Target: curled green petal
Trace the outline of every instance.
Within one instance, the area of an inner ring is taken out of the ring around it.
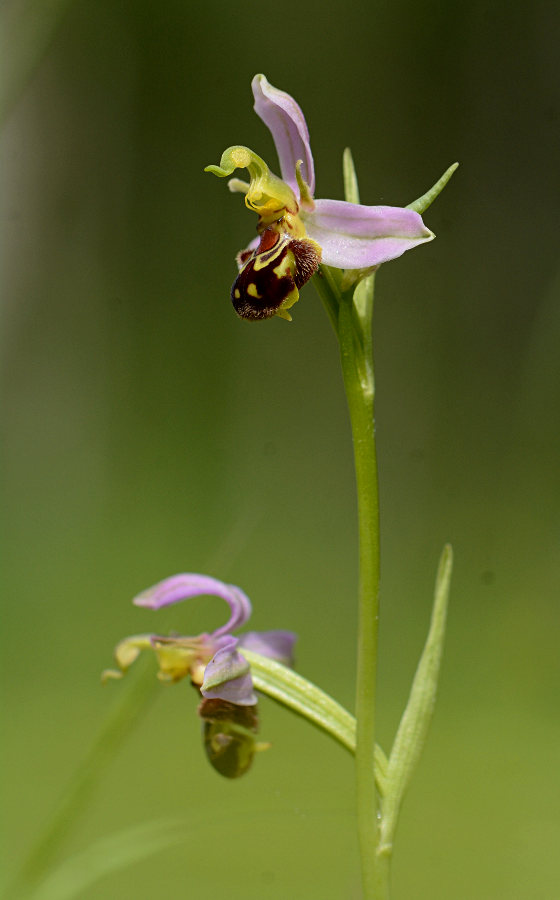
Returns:
[[[231,175],[236,168],[248,168],[251,178],[264,177],[270,173],[265,162],[252,151],[250,149],[240,145],[235,145],[225,150],[221,158],[219,166],[211,165],[205,167],[204,171],[212,173],[219,177],[227,177]]]
[[[390,854],[399,811],[402,800],[420,756],[427,734],[435,703],[440,665],[443,651],[448,600],[453,559],[451,545],[446,545],[443,550],[438,567],[433,608],[429,632],[413,681],[408,703],[401,719],[389,759],[387,774],[386,794],[383,806],[380,853]]]
[[[219,177],[228,177],[238,168],[247,168],[250,178],[250,184],[245,196],[245,202],[248,208],[258,213],[265,225],[278,220],[286,212],[296,215],[298,211],[298,204],[292,189],[284,182],[270,171],[267,165],[260,157],[247,147],[237,145],[229,148],[222,154],[219,166],[213,165],[207,166],[204,171],[212,173]]]
[[[437,182],[422,196],[408,205],[407,208],[415,211],[421,214],[429,207],[441,192],[448,182],[460,164],[457,162],[450,166]]]

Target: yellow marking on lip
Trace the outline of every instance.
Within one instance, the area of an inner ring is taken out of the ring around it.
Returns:
[[[262,299],[262,295],[258,293],[256,286],[254,283],[250,283],[246,289],[246,293],[250,296],[257,299]]]
[[[254,267],[255,271],[259,271],[264,268],[272,264],[277,258],[283,254],[285,247],[281,245],[278,249],[267,251],[265,253],[257,255],[254,262]]]
[[[290,266],[288,258],[283,258],[277,267],[273,269],[273,274],[280,278],[290,273]]]

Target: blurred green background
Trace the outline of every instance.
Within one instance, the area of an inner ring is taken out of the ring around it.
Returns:
[[[394,900],[551,900],[560,896],[559,719],[560,357],[558,5],[541,0],[533,4],[365,2],[191,5],[183,2],[6,0],[2,197],[6,464],[4,637],[5,713],[5,874],[14,872],[126,684],[98,684],[118,638],[171,625],[186,634],[211,629],[224,621],[221,600],[202,601],[160,616],[130,606],[133,594],[175,571],[202,571],[243,586],[253,601],[255,629],[289,628],[299,632],[298,669],[349,706],[353,702],[356,572],[356,532],[350,438],[334,337],[312,285],[305,288],[290,325],[280,319],[252,326],[236,319],[229,302],[235,254],[251,237],[256,222],[224,184],[201,171],[233,143],[247,144],[276,167],[271,137],[253,111],[250,78],[259,71],[302,103],[314,147],[319,197],[342,197],[341,152],[353,148],[363,202],[404,205],[423,193],[455,159],[462,166],[425,218],[438,240],[383,268],[377,279],[375,326],[378,442],[382,512],[382,595],[379,739],[389,749],[427,627],[440,546],[450,540],[456,555],[447,645],[437,711],[424,757],[403,809],[394,862]],[[194,691],[183,684],[160,690],[99,783],[62,856],[81,850],[102,836],[155,818],[186,817],[193,828],[188,841],[92,885],[83,899],[215,895],[249,898],[335,900],[360,897],[351,759],[339,747],[263,699],[260,733],[274,744],[246,777],[230,784],[215,774],[202,754]]]

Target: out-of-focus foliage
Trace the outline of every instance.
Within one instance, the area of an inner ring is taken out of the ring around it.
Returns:
[[[454,544],[456,562],[439,702],[425,754],[404,806],[394,865],[394,899],[553,898],[558,886],[558,668],[560,312],[558,257],[558,9],[553,5],[366,3],[285,3],[280,7],[90,1],[38,5],[48,19],[38,36],[33,5],[10,0],[12,77],[3,133],[2,205],[6,453],[4,631],[6,819],[7,873],[31,844],[122,685],[98,685],[118,638],[135,631],[158,631],[170,617],[132,608],[130,597],[174,571],[203,571],[242,586],[253,600],[255,629],[289,628],[299,632],[298,669],[346,704],[352,705],[356,574],[356,538],[350,440],[333,336],[312,286],[304,288],[291,325],[279,320],[254,326],[237,320],[228,301],[235,257],[254,223],[239,199],[201,171],[227,146],[242,142],[272,160],[271,138],[251,109],[250,77],[258,70],[297,98],[305,109],[315,150],[320,196],[342,197],[341,150],[352,146],[363,202],[405,205],[424,192],[455,158],[462,166],[425,218],[438,239],[379,272],[375,316],[377,428],[381,483],[383,577],[380,676],[380,742],[390,745],[426,631],[437,558],[445,540]],[[247,776],[230,785],[217,777],[204,758],[192,688],[165,686],[103,778],[66,852],[152,819],[186,815],[198,824],[189,841],[91,887],[85,899],[227,891],[232,898],[358,898],[352,760],[335,745],[264,700],[261,705],[261,736],[273,743]],[[208,603],[177,611],[176,630],[194,634],[208,627]]]

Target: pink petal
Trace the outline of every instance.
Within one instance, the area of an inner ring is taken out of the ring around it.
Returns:
[[[256,704],[257,698],[254,692],[249,663],[236,649],[237,642],[236,638],[230,638],[227,644],[217,651],[206,667],[201,692],[203,697],[211,699],[222,699],[241,706],[251,706]]]
[[[263,74],[259,74],[252,79],[252,87],[255,100],[254,109],[270,130],[278,153],[282,178],[292,189],[297,196],[300,196],[295,173],[297,160],[303,160],[301,175],[313,195],[315,184],[314,165],[310,146],[308,129],[301,109],[294,99],[288,94],[273,87]]]
[[[247,632],[241,635],[238,640],[239,647],[248,649],[261,655],[289,666],[293,666],[293,647],[298,637],[292,632],[286,631],[269,631],[267,632]]]
[[[212,634],[219,636],[240,627],[247,622],[251,614],[251,605],[248,598],[241,589],[233,585],[226,584],[209,576],[190,573],[185,573],[172,576],[158,583],[135,597],[133,601],[135,605],[145,607],[156,610],[182,601],[203,595],[207,595],[220,597],[228,603],[231,611],[231,616],[228,622]]]
[[[313,211],[302,215],[308,235],[322,247],[322,262],[333,267],[351,269],[375,266],[400,256],[407,250],[432,239],[436,236],[425,226],[420,215],[409,209],[386,206],[366,206],[334,200],[317,200]]]

